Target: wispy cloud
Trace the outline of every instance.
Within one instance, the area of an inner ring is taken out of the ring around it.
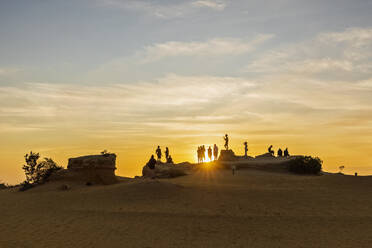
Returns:
[[[202,8],[210,9],[217,11],[221,11],[225,9],[228,4],[224,1],[205,0],[191,1],[180,1],[177,3],[165,3],[153,1],[139,0],[97,0],[102,5],[108,7],[120,8],[122,9],[136,11],[144,13],[149,16],[153,16],[164,19],[169,19],[182,17],[190,14]]]
[[[156,44],[146,47],[137,55],[143,57],[142,62],[151,62],[159,60],[167,57],[188,56],[195,56],[200,57],[204,56],[241,55],[245,53],[250,52],[256,49],[265,42],[273,38],[274,36],[270,34],[263,34],[259,35],[252,39],[228,38],[218,38],[212,39],[202,42],[198,41],[192,42],[183,42],[171,41],[163,43]]]
[[[9,67],[0,67],[0,76],[7,76],[12,75],[20,71],[20,69],[19,68]]]
[[[227,5],[227,3],[222,1],[218,1],[204,0],[200,0],[192,2],[192,5],[198,7],[204,7],[213,9],[218,10],[224,10]]]
[[[368,97],[372,92],[368,82],[362,81],[359,86],[352,86],[346,82],[338,82],[336,90],[332,85],[302,78],[298,82],[293,79],[279,78],[275,81],[268,82],[247,80],[243,78],[202,76],[192,77],[169,75],[157,80],[131,84],[111,84],[103,86],[87,86],[64,84],[53,85],[49,84],[32,83],[21,86],[5,87],[0,87],[0,123],[8,123],[8,130],[29,130],[74,127],[74,130],[98,130],[103,127],[112,131],[136,127],[136,135],[140,129],[144,134],[155,126],[173,130],[196,129],[203,129],[208,127],[211,132],[224,131],[225,125],[234,126],[238,129],[245,123],[249,123],[254,126],[276,123],[276,128],[290,121],[292,125],[305,125],[315,120],[341,121],[351,110],[353,113],[370,111],[372,102]],[[2,131],[8,131],[3,125]]]
[[[322,33],[309,41],[286,45],[283,47],[275,48],[260,55],[246,67],[246,71],[251,72],[255,72],[268,74],[289,73],[294,75],[303,74],[313,75],[322,74],[322,79],[330,78],[334,78],[338,80],[342,77],[353,77],[357,78],[370,76],[372,69],[372,29],[351,28],[341,32]]]

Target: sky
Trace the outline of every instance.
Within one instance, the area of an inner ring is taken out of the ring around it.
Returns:
[[[117,174],[124,176],[141,175],[141,169],[159,144],[164,149],[167,145],[175,162],[190,161],[195,163],[197,146],[202,144],[223,146],[223,134],[229,133],[232,149],[238,154],[244,154],[244,141],[248,141],[248,154],[253,156],[267,152],[268,145],[273,145],[275,149],[288,147],[291,154],[319,156],[324,162],[324,170],[335,171],[342,165],[346,173],[372,174],[372,20],[372,0],[338,0],[334,1],[280,0],[257,1],[239,0],[152,0],[63,0],[0,0],[0,181],[14,184],[24,180],[22,169],[25,154],[30,151],[39,152],[42,157],[49,157],[66,167],[68,158],[90,154],[99,154],[103,149],[117,154]]]

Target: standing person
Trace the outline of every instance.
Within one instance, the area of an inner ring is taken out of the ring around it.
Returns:
[[[248,144],[246,140],[244,143],[245,157],[247,157],[248,148]]]
[[[232,165],[231,167],[232,171],[232,175],[235,175],[236,167],[236,165]]]
[[[290,156],[288,150],[288,149],[287,147],[284,151],[284,157],[289,157]]]
[[[228,145],[229,141],[228,134],[225,134],[224,139],[225,143],[224,146],[227,151],[228,149]]]
[[[203,159],[203,153],[202,155],[203,151],[203,150],[202,146],[199,146],[197,151],[198,157],[198,163],[202,163]]]
[[[200,146],[198,146],[197,151],[197,155],[198,163],[200,163]]]
[[[203,163],[205,160],[205,154],[206,150],[204,145],[202,145],[201,150],[201,157]]]
[[[274,151],[272,149],[273,146],[271,144],[268,149],[268,152],[273,155],[274,155]]]
[[[158,160],[161,160],[162,154],[160,147],[159,145],[156,150],[156,152]]]
[[[166,147],[165,154],[165,158],[168,159],[169,155],[169,151],[168,147]]]
[[[279,148],[277,153],[278,155],[278,157],[282,157],[283,153],[281,149],[282,148]]]
[[[212,150],[211,146],[209,146],[208,151],[208,156],[210,161],[212,161]]]
[[[214,160],[217,160],[218,156],[218,148],[216,144],[214,144],[213,153],[214,156]]]

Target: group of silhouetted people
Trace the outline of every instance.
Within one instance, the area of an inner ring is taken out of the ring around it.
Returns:
[[[206,149],[205,145],[201,145],[203,146],[199,146],[197,150],[198,163],[201,163],[206,161]],[[218,148],[216,144],[214,144],[213,149],[213,151],[210,145],[208,149],[207,150],[207,154],[210,162],[211,160],[212,162],[212,157],[213,155],[213,159],[216,160],[218,156]]]
[[[160,146],[158,146],[155,152],[157,157],[157,159],[156,161],[153,154],[150,159],[146,165],[151,169],[154,169],[157,162],[158,160],[160,163],[162,156],[162,152]],[[166,146],[165,153],[166,163],[170,163],[173,164],[173,160],[169,152],[169,148],[167,147]]]
[[[164,154],[165,152],[166,163],[173,163],[173,160],[170,154],[169,153],[169,149],[167,146],[165,150]],[[161,161],[162,156],[162,152],[160,146],[158,146],[156,150],[157,160],[160,161]]]
[[[291,156],[289,154],[288,148],[287,148],[283,151],[280,147],[277,152],[277,156],[280,157],[287,157]],[[270,145],[269,149],[268,147],[268,152],[272,154],[274,157],[275,153],[273,149],[272,151],[272,147],[274,146]]]

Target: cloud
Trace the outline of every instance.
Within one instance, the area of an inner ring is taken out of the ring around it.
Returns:
[[[352,46],[353,47],[362,47],[368,45],[370,45],[372,40],[372,29],[364,28],[349,28],[344,31],[340,32],[332,32],[321,34],[317,37],[317,40],[323,42],[327,44],[332,44],[347,43],[347,44]]]
[[[250,72],[266,74],[293,74],[291,75],[305,74],[313,76],[321,75],[322,79],[331,78],[338,80],[341,78],[351,78],[370,77],[372,66],[372,29],[351,28],[341,32],[335,32],[323,33],[308,41],[292,44],[288,44],[281,47],[275,48],[260,55],[245,68],[245,72]]]
[[[253,51],[265,42],[273,38],[274,36],[270,34],[261,34],[252,39],[228,38],[217,38],[208,40],[204,42],[183,42],[171,41],[152,45],[145,47],[143,51],[139,52],[138,57],[142,57],[141,61],[145,63],[157,61],[167,57],[190,56],[204,57],[209,56],[219,56],[230,55],[234,56],[239,55]]]
[[[192,5],[198,7],[204,7],[213,9],[217,10],[221,10],[225,9],[226,5],[227,5],[226,2],[221,2],[206,0],[198,0],[200,1],[196,1],[192,2]]]
[[[179,18],[188,15],[197,11],[200,9],[205,8],[217,11],[223,11],[228,4],[224,1],[203,0],[195,1],[180,1],[177,3],[163,3],[154,1],[136,0],[98,0],[99,4],[104,6],[109,7],[119,8],[127,10],[141,12],[147,14],[145,15],[154,16],[158,18],[165,19]]]
[[[19,68],[9,67],[0,67],[0,77],[3,76],[7,76],[12,75],[20,71],[20,69]]]
[[[108,84],[103,86],[62,84],[31,83],[15,86],[0,87],[0,123],[2,123],[2,132],[19,130],[23,131],[60,130],[72,127],[76,132],[91,133],[103,129],[120,133],[124,130],[134,130],[131,135],[144,134],[154,129],[181,131],[187,133],[208,128],[211,132],[222,132],[228,126],[241,131],[248,122],[256,132],[261,127],[268,128],[272,125],[279,128],[287,123],[301,127],[317,120],[323,120],[333,122],[347,123],[342,121],[347,114],[371,110],[371,101],[369,96],[372,92],[368,82],[362,81],[358,87],[352,86],[346,82],[338,82],[336,88],[332,85],[302,78],[298,81],[280,78],[272,82],[254,81],[237,77],[189,76],[170,75],[156,80],[130,84]]]
[[[101,123],[105,121],[108,126],[118,123],[125,125],[149,125],[149,123],[166,123],[176,117],[181,118],[191,118],[208,115],[208,109],[218,105],[224,101],[229,101],[228,96],[243,93],[254,87],[254,83],[244,79],[223,77],[180,77],[173,74],[155,81],[132,84],[113,84],[105,86],[81,86],[65,84],[28,83],[23,85],[0,87],[0,122],[12,123],[12,130],[17,126],[22,127],[29,126],[33,128],[42,128],[51,127],[60,128],[68,124],[78,126],[82,124],[93,123]]]

